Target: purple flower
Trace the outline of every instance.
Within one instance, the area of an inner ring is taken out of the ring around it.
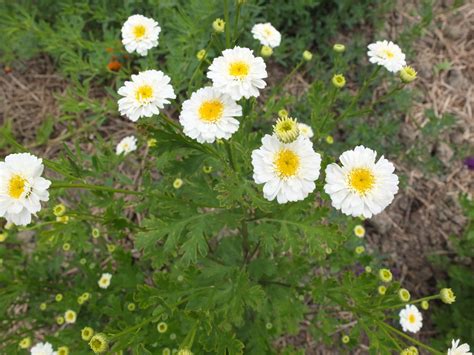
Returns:
[[[466,165],[469,170],[474,170],[474,157],[467,157],[464,161],[464,165]]]

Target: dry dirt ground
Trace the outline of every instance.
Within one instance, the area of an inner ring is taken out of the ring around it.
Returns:
[[[400,138],[408,145],[415,142],[420,136],[420,129],[428,122],[424,112],[428,108],[433,108],[437,116],[447,113],[454,114],[457,120],[455,127],[442,134],[438,143],[433,145],[432,150],[448,168],[446,174],[434,176],[398,161],[396,167],[408,177],[408,187],[400,192],[388,210],[366,223],[368,248],[384,254],[388,263],[398,274],[405,286],[416,295],[427,294],[435,289],[437,278],[443,277],[442,272],[433,268],[427,258],[435,254],[451,253],[449,236],[461,234],[466,221],[461,212],[458,200],[460,193],[474,193],[473,172],[464,167],[461,160],[451,160],[452,152],[450,145],[472,145],[474,138],[474,120],[472,114],[474,99],[473,87],[474,77],[474,3],[467,3],[454,12],[447,10],[446,4],[439,2],[434,9],[435,17],[430,28],[416,44],[416,58],[413,62],[420,75],[415,87],[422,92],[421,98],[404,118]],[[8,119],[14,128],[15,135],[26,146],[34,148],[36,128],[49,117],[59,115],[58,101],[64,93],[66,82],[54,70],[53,64],[46,58],[40,58],[10,72],[6,71],[0,74],[0,121]],[[393,13],[388,16],[386,31],[390,38],[395,38],[407,26],[417,21],[406,1],[402,1]],[[53,139],[47,144],[36,148],[46,156],[54,156],[62,136],[69,133],[66,125],[62,123],[54,127]],[[296,337],[286,337],[279,344],[290,343],[305,344],[309,354],[331,354],[329,350],[318,347],[304,331]],[[450,69],[435,73],[436,65],[446,61],[450,63]],[[125,131],[133,129],[127,125],[119,129]],[[363,345],[359,352],[365,353]]]

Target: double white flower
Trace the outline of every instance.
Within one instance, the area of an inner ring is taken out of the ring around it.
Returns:
[[[31,217],[41,210],[41,201],[49,201],[49,195],[48,189],[52,182],[41,177],[44,169],[42,160],[28,153],[19,153],[17,154],[11,154],[6,157],[4,162],[0,162],[0,217],[5,217],[8,222],[18,225],[28,225],[31,221]]]
[[[232,49],[227,49],[222,52],[222,56],[215,58],[209,68],[207,77],[212,80],[214,88],[220,92],[227,94],[234,100],[239,100],[243,97],[247,98],[259,96],[259,90],[264,88],[266,84],[264,80],[267,76],[265,61],[260,57],[255,57],[250,49],[236,46]]]
[[[400,324],[404,332],[408,331],[413,333],[417,333],[422,327],[423,323],[423,318],[421,313],[416,306],[412,305],[406,305],[406,307],[400,311],[399,315],[400,319]]]
[[[379,41],[368,45],[368,49],[369,62],[384,66],[388,71],[395,73],[401,70],[405,65],[406,67],[405,54],[401,50],[399,46],[390,41],[385,40],[383,41]]]
[[[261,23],[253,26],[251,31],[255,39],[259,40],[262,45],[274,48],[279,46],[281,42],[281,36],[280,32],[273,27],[270,23]]]
[[[187,100],[183,103],[182,111],[179,118],[180,122],[184,128],[184,133],[188,136],[196,140],[200,143],[212,143],[217,139],[226,139],[230,138],[232,134],[238,130],[239,122],[235,117],[242,116],[242,107],[235,102],[229,95],[222,93],[211,87],[207,87],[200,89],[192,94],[191,98]]]
[[[127,52],[131,53],[135,51],[139,54],[143,56],[147,55],[148,50],[158,45],[158,39],[161,29],[157,22],[153,19],[140,15],[131,15],[124,24],[121,31],[122,33],[122,42],[124,45]]]

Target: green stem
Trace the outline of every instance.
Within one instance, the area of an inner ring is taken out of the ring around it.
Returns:
[[[434,354],[442,354],[444,353],[440,352],[433,348],[411,337],[407,335],[401,331],[383,322],[379,322],[379,324],[387,329],[401,337],[402,337],[419,346],[433,353]]]
[[[333,105],[337,95],[338,91],[339,91],[338,88],[337,88],[333,86],[330,93],[330,97],[328,105],[326,114],[322,123],[318,131],[318,135],[320,136],[322,131],[325,126],[327,122],[329,117],[331,116],[330,111]]]
[[[65,188],[73,188],[90,190],[101,191],[105,191],[110,192],[127,194],[136,195],[142,195],[143,193],[141,192],[122,189],[116,189],[111,187],[105,186],[94,185],[83,183],[76,183],[58,182],[54,181],[51,186],[52,189]]]
[[[399,351],[401,352],[403,349],[395,338],[388,332],[386,328],[382,326],[381,328],[382,330],[392,342]],[[376,322],[379,323],[383,323],[381,322]]]
[[[237,5],[236,14],[235,20],[233,28],[234,33],[233,36],[233,41],[231,41],[235,44],[237,40],[238,36],[238,25],[240,16],[241,6],[241,2],[239,1],[237,1]]]
[[[231,41],[230,37],[231,33],[230,34],[229,17],[229,11],[228,0],[224,0],[224,12],[225,28],[226,44],[226,48],[230,48],[230,41]]]
[[[381,68],[382,67],[377,65],[377,66],[373,71],[369,78],[365,80],[362,86],[358,92],[353,98],[348,108],[340,115],[339,120],[341,120],[347,116],[368,88],[370,84],[374,81]]]
[[[409,304],[414,304],[422,302],[441,298],[439,294],[436,295],[428,296],[426,297],[411,301],[403,303],[400,303],[392,306],[386,307],[382,307],[382,309],[393,309],[403,307]]]
[[[225,141],[224,145],[225,143],[226,151],[227,151],[230,163],[231,166],[233,170],[237,172],[238,170],[238,169],[235,162],[233,154],[232,147],[229,141]]]
[[[242,246],[243,254],[244,266],[249,260],[248,261],[249,252],[249,246],[248,231],[248,227],[246,222],[244,221],[246,220],[242,220],[241,224],[242,240]]]

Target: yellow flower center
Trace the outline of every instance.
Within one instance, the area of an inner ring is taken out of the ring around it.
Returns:
[[[294,176],[297,172],[300,166],[300,158],[292,151],[288,149],[281,149],[277,154],[274,163],[276,171],[279,177],[286,178]]]
[[[391,59],[394,57],[394,53],[391,50],[385,49],[383,52],[387,58],[387,59]]]
[[[373,173],[370,169],[366,168],[355,168],[350,171],[348,178],[348,182],[350,187],[354,190],[360,195],[364,195],[370,191],[374,187],[375,183],[375,177]]]
[[[264,32],[264,36],[266,37],[270,37],[272,35],[272,31],[271,28],[267,27],[268,28],[265,28],[263,32]]]
[[[149,100],[153,95],[153,89],[151,86],[147,85],[143,85],[139,87],[138,88],[135,93],[136,100],[142,102],[146,100]]]
[[[133,29],[133,33],[135,37],[135,39],[139,39],[143,37],[145,35],[146,31],[146,30],[145,26],[141,25],[136,25]]]
[[[221,101],[217,100],[212,100],[208,101],[204,101],[199,108],[199,118],[203,121],[209,123],[213,123],[217,121],[222,117],[224,106]]]
[[[408,321],[411,323],[415,323],[416,319],[415,315],[414,314],[410,314],[408,317]]]
[[[18,200],[25,191],[27,187],[27,180],[22,177],[23,176],[17,175],[13,175],[10,179],[8,186],[8,193],[10,197]]]
[[[230,75],[235,77],[242,78],[246,77],[249,73],[249,65],[246,63],[242,61],[238,61],[231,63],[229,67],[229,73]]]

